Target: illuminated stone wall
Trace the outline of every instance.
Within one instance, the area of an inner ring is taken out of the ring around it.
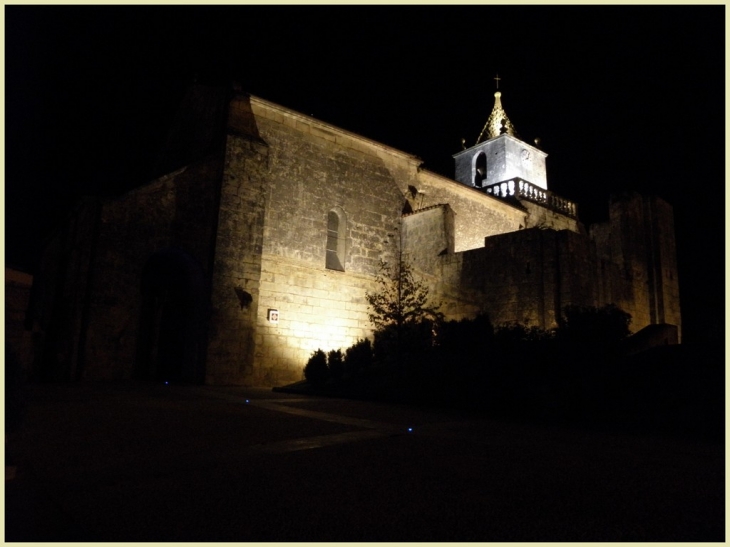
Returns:
[[[344,349],[356,341],[371,334],[371,326],[367,318],[366,290],[372,290],[380,260],[392,261],[397,254],[400,216],[405,200],[383,156],[391,163],[402,162],[406,171],[413,158],[269,103],[252,101],[258,133],[267,146],[266,168],[260,171],[266,186],[260,252],[260,275],[255,290],[251,291],[255,304],[249,312],[253,327],[253,338],[245,337],[240,345],[239,363],[246,363],[236,382],[268,385],[301,379],[304,365],[314,349]],[[326,267],[327,217],[334,208],[341,212],[345,241],[341,272]],[[228,162],[225,180],[252,178],[249,165]],[[278,322],[270,321],[269,310],[278,310]]]
[[[484,237],[522,229],[527,225],[526,210],[488,195],[479,190],[462,185],[452,180],[422,169],[413,183],[413,187],[420,192],[413,197],[406,193],[415,210],[448,203],[454,214],[454,251],[459,252],[484,246]]]
[[[454,252],[454,213],[448,204],[426,208],[404,216],[402,222],[403,258],[413,267],[424,273],[435,275],[438,262],[437,258]]]
[[[367,316],[366,291],[374,289],[371,276],[313,268],[310,263],[280,257],[266,256],[262,275],[254,365],[255,375],[250,379],[258,385],[275,385],[282,382],[302,380],[303,368],[312,352],[317,349],[327,351],[338,349],[344,350],[359,339],[372,336],[372,328]],[[274,323],[268,319],[269,310],[277,310],[279,319]]]

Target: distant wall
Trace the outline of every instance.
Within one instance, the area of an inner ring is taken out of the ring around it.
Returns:
[[[139,340],[142,297],[142,275],[147,262],[158,250],[179,249],[197,263],[204,276],[210,276],[213,239],[221,170],[221,158],[213,156],[181,169],[117,198],[84,201],[56,233],[46,249],[34,289],[33,313],[35,336],[42,350],[35,353],[35,369],[40,376],[59,380],[82,379],[127,379],[134,375]]]
[[[30,300],[30,296],[33,280],[33,276],[25,272],[6,267],[5,272],[5,334],[6,356],[12,352],[26,375],[30,375],[32,360],[32,340],[30,330],[26,328],[26,322]]]
[[[212,249],[221,171],[221,157],[214,155],[172,173],[116,199],[106,201],[103,207],[93,277],[92,298],[89,304],[88,338],[84,341],[85,363],[94,365],[85,367],[84,378],[129,378],[133,373],[137,355],[142,299],[142,278],[144,269],[150,258],[159,251],[170,249],[179,250],[195,262],[208,280],[211,273]]]
[[[676,249],[672,207],[656,196],[641,196],[634,191],[612,196],[609,208],[609,222],[590,226],[590,236],[595,245],[597,260],[596,268],[601,302],[614,303],[632,315],[634,332],[647,325],[665,323],[677,326],[681,341],[681,316],[676,258]]]
[[[440,272],[437,293],[444,303],[444,311],[449,318],[469,317],[481,310],[487,312],[494,324],[516,322],[546,328],[555,328],[564,308],[569,305],[590,306],[616,305],[632,316],[631,331],[636,332],[649,325],[668,324],[676,326],[681,340],[681,321],[672,212],[671,206],[657,198],[630,193],[612,197],[609,222],[591,227],[590,235],[567,229],[559,230],[533,228],[486,238],[484,248],[438,257]]]
[[[98,200],[87,199],[81,201],[65,221],[59,224],[47,244],[34,278],[31,296],[30,314],[33,332],[33,360],[31,378],[38,380],[70,380],[76,377],[84,328],[89,316],[89,303],[92,296],[89,288],[94,254],[99,227],[101,204]]]
[[[448,302],[445,310],[450,317],[459,318],[463,307],[463,295],[468,295],[471,306],[487,313],[494,325],[516,322],[543,328],[555,328],[562,309],[568,305],[593,305],[597,303],[592,277],[592,263],[588,239],[568,230],[561,231],[530,229],[486,238],[484,248],[441,258],[442,276],[441,297]]]

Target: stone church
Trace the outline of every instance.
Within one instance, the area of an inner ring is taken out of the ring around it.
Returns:
[[[407,260],[449,320],[487,313],[495,326],[509,321],[551,329],[566,305],[598,306],[613,303],[632,315],[632,331],[660,323],[681,327],[672,208],[659,198],[627,193],[611,198],[609,221],[586,228],[579,222],[576,204],[552,193],[548,188],[545,152],[520,138],[502,106],[500,92],[495,92],[493,109],[475,145],[456,152],[454,180],[423,169],[419,158],[271,102],[234,90],[195,86],[187,94],[158,164],[159,179],[113,199],[84,199],[50,242],[35,279],[31,307],[35,342],[33,376],[61,380],[141,379],[217,384],[273,386],[303,379],[303,367],[314,349],[344,349],[361,338],[372,336],[365,293],[373,290],[380,261]]]

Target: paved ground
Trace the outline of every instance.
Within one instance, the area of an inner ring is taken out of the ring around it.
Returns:
[[[18,465],[15,477],[6,481],[5,540],[10,541],[495,541],[724,541],[725,505],[724,445],[648,436],[632,436],[513,424],[449,412],[421,410],[397,405],[299,397],[260,389],[129,385],[34,386],[29,392],[29,405],[21,436],[8,445],[10,462]]]

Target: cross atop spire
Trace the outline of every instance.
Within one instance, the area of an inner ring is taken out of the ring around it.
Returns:
[[[497,74],[494,79],[496,82],[496,88],[498,91],[499,87],[499,82],[501,79]]]

